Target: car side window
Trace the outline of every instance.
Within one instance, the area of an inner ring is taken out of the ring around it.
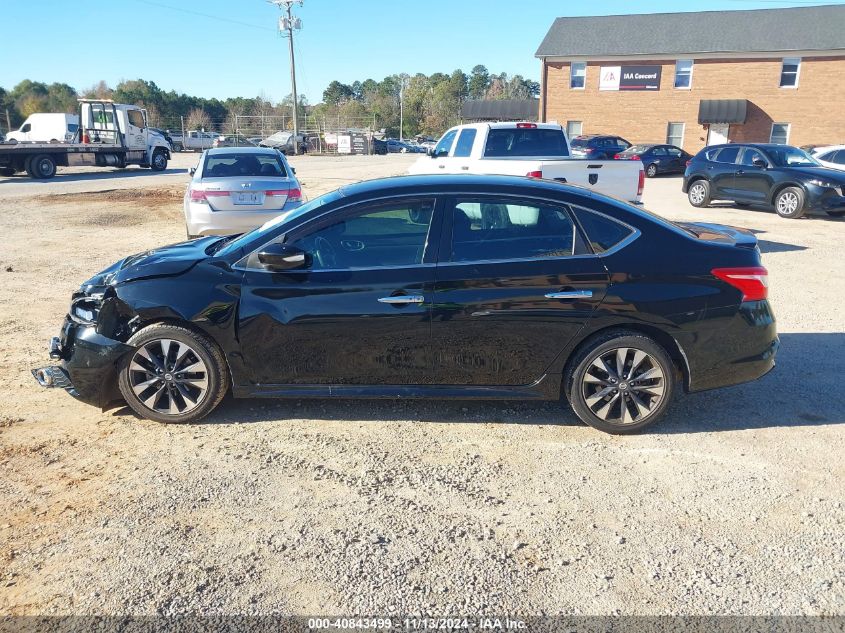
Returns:
[[[550,204],[489,198],[477,199],[459,199],[455,201],[452,211],[452,244],[450,258],[452,262],[461,262],[491,260],[521,260],[534,258],[572,256],[576,251],[576,233],[573,221],[565,208]]]
[[[652,149],[652,154],[656,156],[667,156],[667,151],[665,148],[661,147],[656,147]]]
[[[826,153],[819,156],[817,156],[818,160],[829,162],[832,162],[834,158],[837,153],[836,151],[831,151]]]
[[[834,156],[831,162],[833,162],[839,164],[845,164],[845,150],[839,150],[836,155],[837,156]]]
[[[735,163],[739,152],[740,147],[726,147],[721,149],[716,156],[716,162],[723,163]]]
[[[601,254],[615,247],[634,233],[633,229],[608,217],[582,208],[574,207],[573,210],[582,228],[586,234],[586,238],[594,253]]]
[[[745,166],[754,166],[754,159],[765,160],[764,156],[756,150],[750,148],[746,148],[744,152],[741,160],[741,164]]]
[[[377,206],[370,205],[347,214],[337,220],[294,238],[289,244],[306,252],[310,257],[310,270],[345,270],[359,268],[410,266],[422,263],[434,206],[434,200],[411,200],[394,202]]]
[[[435,147],[434,152],[434,156],[447,155],[451,148],[458,131],[456,130],[450,130],[441,138]]]
[[[128,110],[127,114],[129,122],[132,125],[139,128],[145,128],[145,123],[143,113],[139,110]]]
[[[468,128],[461,131],[460,135],[458,138],[453,155],[455,157],[466,157],[470,156],[476,135],[476,129]]]
[[[682,154],[681,150],[673,147],[669,147],[671,148],[666,148],[666,152],[671,156],[675,158],[679,158]]]

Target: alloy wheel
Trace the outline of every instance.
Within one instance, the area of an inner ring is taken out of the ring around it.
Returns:
[[[692,202],[696,204],[701,204],[705,197],[705,189],[703,185],[699,184],[695,184],[690,190],[689,196]]]
[[[164,169],[166,165],[166,158],[162,152],[156,152],[153,158],[153,162],[156,168],[160,170]]]
[[[594,415],[606,422],[618,425],[627,425],[641,422],[650,416],[658,407],[663,399],[666,387],[666,378],[660,365],[653,356],[639,349],[628,347],[622,347],[601,352],[592,360],[583,376],[581,387],[585,402]]]
[[[208,371],[206,365],[195,349],[182,342],[170,339],[157,339],[144,344],[137,349],[127,369],[130,386],[137,399],[147,407],[163,415],[182,415],[194,409],[203,401],[208,391]]]
[[[799,204],[799,200],[797,195],[791,191],[787,191],[780,196],[777,201],[777,209],[782,214],[793,214],[797,209]]]

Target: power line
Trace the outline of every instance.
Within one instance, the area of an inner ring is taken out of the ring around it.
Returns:
[[[243,22],[229,18],[192,10],[180,7],[176,7],[150,0],[135,0],[138,2],[149,5],[198,16],[223,22],[257,29],[275,31],[275,29],[269,27]]]

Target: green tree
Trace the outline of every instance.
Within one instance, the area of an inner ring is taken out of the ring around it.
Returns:
[[[324,92],[323,97],[324,102],[330,105],[336,105],[345,101],[353,98],[353,91],[352,87],[335,80],[331,82]]]
[[[484,99],[490,85],[491,79],[488,69],[483,65],[476,65],[471,72],[468,83],[468,90],[469,98],[474,99]]]

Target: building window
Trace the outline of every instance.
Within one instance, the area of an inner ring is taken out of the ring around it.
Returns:
[[[570,89],[585,89],[586,71],[586,62],[572,62],[570,65]]]
[[[788,142],[790,127],[790,123],[773,123],[772,126],[770,138],[770,143],[781,144],[787,144]]]
[[[791,88],[797,88],[798,86],[800,66],[800,58],[783,58],[782,69],[780,79],[780,87]]]
[[[566,129],[567,135],[569,139],[582,135],[582,121],[567,121]]]
[[[677,89],[690,89],[692,81],[693,60],[676,60],[674,87]]]
[[[685,126],[684,122],[669,122],[667,128],[667,144],[674,145],[681,148],[683,147],[683,142]]]

